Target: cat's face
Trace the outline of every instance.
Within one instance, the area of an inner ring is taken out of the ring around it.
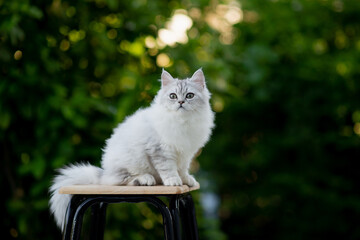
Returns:
[[[198,111],[205,107],[208,103],[210,96],[205,84],[205,78],[203,73],[201,69],[198,69],[191,78],[188,78],[183,80],[175,79],[167,72],[164,69],[161,78],[162,86],[158,96],[160,104],[161,104],[171,111],[184,113],[192,111]]]

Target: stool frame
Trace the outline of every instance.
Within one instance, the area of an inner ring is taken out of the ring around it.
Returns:
[[[161,195],[162,194],[131,195],[113,194],[115,195],[99,194],[94,195],[80,194],[73,195],[66,211],[65,222],[63,232],[63,240],[76,240],[80,239],[83,215],[88,208],[91,207],[91,229],[90,236],[91,240],[102,240],[104,235],[107,205],[113,203],[120,203],[124,202],[131,203],[135,203],[144,202],[149,203],[157,208],[162,214],[164,230],[164,240],[180,240],[184,234],[184,239],[198,240],[197,222],[196,219],[194,203],[190,193],[181,194]],[[168,206],[161,200],[157,197],[164,196],[170,199]]]

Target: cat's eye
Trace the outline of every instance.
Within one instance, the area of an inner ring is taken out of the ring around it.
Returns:
[[[172,93],[169,95],[170,99],[177,99],[177,95],[174,93]]]
[[[186,98],[188,99],[192,99],[194,97],[194,93],[187,93]]]

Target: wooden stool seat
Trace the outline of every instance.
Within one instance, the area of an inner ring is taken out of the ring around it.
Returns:
[[[67,240],[74,239],[80,239],[83,216],[87,208],[91,207],[91,221],[90,236],[92,240],[99,240],[103,239],[105,226],[107,204],[126,202],[131,203],[145,202],[154,205],[161,213],[163,218],[164,234],[164,238],[168,240],[178,240],[182,239],[198,240],[197,224],[194,205],[190,192],[199,189],[201,186],[188,187],[187,185],[177,186],[165,186],[161,185],[151,186],[119,186],[97,185],[73,185],[71,186],[64,186],[59,189],[59,193],[71,195],[71,200],[68,206],[65,218],[65,222],[63,230],[63,239]],[[167,205],[160,199],[161,195],[169,198],[169,204]]]
[[[70,186],[65,186],[59,189],[59,194],[81,194],[102,195],[100,194],[109,195],[115,194],[120,195],[143,195],[141,194],[148,195],[163,195],[182,194],[187,193],[191,191],[196,190],[200,188],[200,186],[188,187],[187,185],[177,186],[165,186],[161,185],[151,186],[120,186],[98,185],[74,185]]]

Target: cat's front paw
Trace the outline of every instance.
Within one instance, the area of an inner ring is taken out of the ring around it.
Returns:
[[[156,181],[154,177],[150,174],[144,174],[139,176],[138,176],[132,180],[129,184],[129,185],[138,186],[151,186],[156,185]]]
[[[181,178],[177,176],[175,177],[171,177],[163,180],[163,184],[166,186],[179,186],[183,184],[181,179],[179,179]]]
[[[184,184],[188,185],[189,187],[198,186],[199,184],[195,179],[194,177],[188,174],[186,175],[182,178]]]

